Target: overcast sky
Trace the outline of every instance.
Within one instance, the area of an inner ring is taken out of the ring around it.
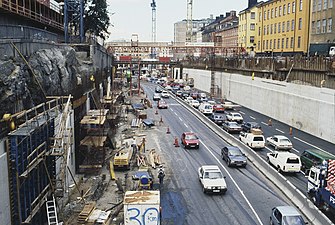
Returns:
[[[107,0],[108,7],[111,23],[115,27],[109,27],[110,35],[107,41],[116,40],[130,40],[133,33],[137,33],[140,41],[151,41],[152,27],[152,10],[150,5],[153,0]],[[156,0],[156,29],[157,41],[173,41],[174,29],[174,23],[187,18],[187,0]],[[199,19],[208,18],[212,13],[214,18],[229,11],[234,10],[238,12],[247,7],[248,1],[246,0],[193,0],[193,19]]]

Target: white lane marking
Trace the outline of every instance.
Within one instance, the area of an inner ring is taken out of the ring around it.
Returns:
[[[176,112],[173,113],[177,116],[178,116]]]
[[[250,116],[251,119],[256,120],[256,118],[252,116]]]
[[[308,145],[312,146],[312,147],[320,150],[324,152],[327,152],[328,154],[328,152],[318,147],[303,140],[296,137],[292,137],[295,139]]]
[[[171,103],[168,105],[173,106],[182,106],[179,104],[175,103]]]
[[[245,113],[241,111],[238,111],[242,114],[245,115]]]
[[[261,122],[261,124],[268,126],[268,124],[264,122]]]
[[[184,123],[185,127],[189,128],[188,125]]]
[[[285,132],[281,130],[277,129],[274,129],[277,131],[284,134]]]
[[[169,109],[173,112],[175,111],[171,108]]]
[[[298,153],[300,152],[296,149],[294,148],[293,148],[291,149],[295,151]]]
[[[182,117],[178,117],[181,122],[182,120],[182,122],[184,121],[180,118]]]
[[[266,146],[265,145],[265,149],[266,149],[272,153],[273,151],[273,150]]]
[[[262,221],[260,219],[259,215],[258,215],[253,207],[244,193],[233,178],[226,168],[224,167],[222,163],[212,152],[204,143],[200,140],[201,143],[220,165],[220,166],[224,168],[225,171],[228,175],[234,184],[237,188],[238,190],[246,201],[252,211],[256,217],[258,221],[261,225],[263,225]]]

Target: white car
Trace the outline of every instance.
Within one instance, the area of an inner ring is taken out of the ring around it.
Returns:
[[[169,98],[170,95],[169,94],[167,91],[162,91],[161,96],[163,98]]]
[[[288,150],[292,149],[293,146],[291,141],[286,137],[282,135],[274,135],[270,137],[267,137],[266,140],[266,144],[269,145],[273,146],[275,150]]]
[[[275,167],[278,171],[279,172],[290,172],[295,173],[300,172],[301,167],[301,163],[300,158],[299,156],[293,153],[289,152],[281,152],[275,151],[271,153],[267,153],[267,161]]]
[[[204,165],[200,167],[199,166],[198,172],[199,180],[202,186],[203,192],[206,193],[218,193],[225,194],[227,190],[227,186],[225,181],[225,177],[217,165]]]
[[[231,112],[227,114],[226,117],[228,121],[234,121],[240,123],[244,122],[243,121],[243,118],[241,114],[239,113],[233,112]]]
[[[195,100],[191,100],[189,104],[193,106],[194,108],[198,108],[200,104],[199,101]]]
[[[191,97],[186,97],[185,100],[186,103],[190,104],[191,102],[192,100],[193,102],[193,98]]]
[[[204,114],[207,115],[211,115],[213,112],[213,105],[212,105],[208,103],[201,103],[199,107],[199,111]]]
[[[153,98],[154,101],[157,101],[161,99],[160,94],[156,93],[154,93]]]

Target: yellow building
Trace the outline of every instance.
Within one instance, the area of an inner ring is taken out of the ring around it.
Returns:
[[[257,3],[257,1],[251,1],[249,0],[249,4],[247,8],[239,12],[239,19],[238,40],[238,45],[240,50],[249,53],[255,49],[256,45],[256,41],[257,29],[256,31],[257,16],[259,8],[258,9],[257,5],[262,3]]]
[[[301,53],[305,54],[308,53],[309,40],[310,10],[310,0],[270,0],[258,5],[257,32],[257,36],[256,41],[257,45],[256,49],[256,53],[281,53],[286,54]]]

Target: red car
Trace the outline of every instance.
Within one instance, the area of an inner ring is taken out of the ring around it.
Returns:
[[[218,113],[226,111],[225,110],[224,106],[221,104],[216,104],[214,105],[213,106],[213,112],[217,112]]]
[[[168,105],[165,101],[161,100],[158,102],[158,106],[156,106],[160,109],[167,109],[168,107]]]
[[[181,142],[184,146],[186,148],[194,148],[198,149],[199,147],[199,140],[196,134],[192,132],[184,132],[181,137]]]

